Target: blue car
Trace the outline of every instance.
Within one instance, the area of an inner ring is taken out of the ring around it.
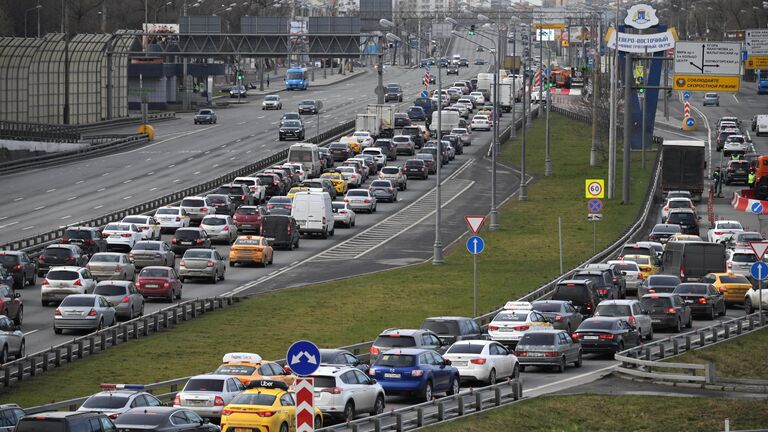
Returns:
[[[411,348],[412,349],[395,349],[389,350],[380,355],[369,371],[369,375],[377,380],[381,385],[387,395],[405,395],[410,396],[420,401],[432,401],[434,393],[445,393],[450,396],[458,393],[460,384],[458,371],[455,367],[451,366],[451,362],[432,350]]]

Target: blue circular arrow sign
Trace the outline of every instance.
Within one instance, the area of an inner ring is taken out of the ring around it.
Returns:
[[[475,255],[479,255],[484,249],[484,242],[482,238],[478,236],[472,236],[467,239],[466,247],[469,253]]]
[[[762,261],[756,261],[751,267],[751,273],[753,277],[757,280],[765,280],[768,276],[768,264]]]
[[[688,127],[692,127],[695,125],[695,121],[693,117],[687,117],[685,121],[686,126]]]
[[[750,209],[754,214],[762,214],[763,212],[763,205],[759,202],[753,202],[755,203],[751,204]]]
[[[684,90],[683,95],[684,100],[689,100],[691,96],[691,93],[689,91],[685,91]]]
[[[304,340],[300,340],[292,344],[289,348],[286,355],[286,361],[291,370],[296,374],[300,376],[307,376],[312,374],[318,369],[320,362],[320,352],[318,347],[312,342]]]

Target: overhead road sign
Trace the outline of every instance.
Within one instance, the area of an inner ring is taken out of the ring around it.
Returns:
[[[745,45],[748,55],[755,55],[759,56],[768,55],[768,29],[747,29],[745,36]]]
[[[604,179],[585,179],[585,195],[587,199],[593,199],[595,198],[600,199],[604,198]]]
[[[761,260],[764,258],[765,254],[768,249],[768,242],[764,241],[760,242],[749,242],[750,246],[755,253],[759,260]]]
[[[308,376],[312,374],[318,369],[320,361],[320,352],[318,347],[312,342],[304,340],[300,340],[292,344],[289,348],[286,355],[286,360],[288,365],[295,374],[301,376]]]
[[[464,216],[465,219],[469,227],[473,234],[477,234],[481,228],[485,220],[485,216]]]
[[[708,91],[731,92],[738,92],[740,87],[740,81],[739,76],[717,76],[695,75],[675,75],[673,86],[674,90],[679,91]]]
[[[730,75],[740,75],[740,43],[716,42],[696,42],[680,41],[675,45],[674,68],[675,75],[715,75],[719,76]]]
[[[553,29],[557,30],[558,29],[562,30],[566,27],[565,23],[546,23],[534,22],[533,24],[533,28],[536,29]]]
[[[610,27],[606,33],[605,40],[608,47],[615,50],[618,45],[618,50],[622,52],[643,53],[652,53],[674,49],[678,37],[675,29],[673,28],[665,32],[652,34],[642,34],[620,33]]]
[[[556,40],[555,33],[555,29],[537,29],[536,32],[536,41],[552,41]]]
[[[472,236],[467,239],[466,247],[469,253],[475,255],[479,255],[484,249],[484,242],[482,238],[478,236]]]
[[[756,56],[751,55],[747,57],[744,63],[746,69],[768,69],[768,55]]]

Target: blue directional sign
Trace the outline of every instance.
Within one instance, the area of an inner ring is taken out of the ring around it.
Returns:
[[[304,340],[300,340],[292,344],[287,351],[286,358],[287,364],[294,373],[300,376],[307,376],[312,374],[318,369],[320,361],[320,352],[318,347],[312,342]]]
[[[685,123],[687,127],[694,127],[695,123],[695,121],[693,117],[688,117],[685,119]]]
[[[763,213],[763,205],[759,201],[751,204],[750,209],[751,212],[758,215]]]
[[[428,73],[431,70],[430,66],[427,64],[426,65],[425,63],[424,68]]]
[[[691,92],[689,91],[685,91],[684,90],[683,95],[684,100],[689,100],[691,97]]]
[[[422,98],[426,98],[428,97],[428,93],[427,90],[422,90],[421,92],[421,96]]]
[[[467,249],[471,254],[475,255],[479,255],[484,249],[484,242],[482,238],[478,236],[472,236],[468,238],[466,245]]]
[[[764,280],[768,278],[768,264],[762,261],[756,261],[751,267],[751,273],[753,277],[757,280]]]

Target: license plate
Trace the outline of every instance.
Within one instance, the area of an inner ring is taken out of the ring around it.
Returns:
[[[685,303],[690,304],[694,303],[694,301],[692,300],[685,300]]]
[[[146,288],[157,288],[160,286],[157,284],[145,284]]]
[[[457,366],[465,366],[469,363],[466,361],[454,361],[453,360],[452,365]]]
[[[652,323],[659,323],[662,321],[659,319],[652,319]]]
[[[251,432],[254,430],[250,428],[234,428],[233,431],[236,432]]]
[[[596,340],[600,338],[597,336],[584,336],[583,340]]]
[[[504,332],[510,332],[514,331],[513,329],[509,328],[500,328],[499,331]]]
[[[534,352],[530,352],[526,354],[528,355],[526,356],[531,357],[542,357],[545,355],[542,353]]]
[[[191,245],[194,243],[191,241],[181,241],[180,244],[185,245]]]
[[[398,379],[401,378],[401,374],[391,373],[385,373],[384,376],[384,378],[394,378]]]

